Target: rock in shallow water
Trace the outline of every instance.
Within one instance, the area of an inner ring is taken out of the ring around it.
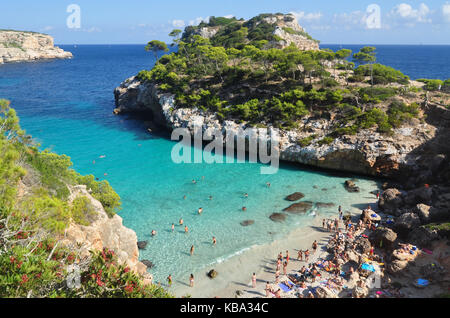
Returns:
[[[353,193],[360,192],[360,190],[358,186],[352,181],[350,180],[346,180],[344,185],[346,190],[349,192]]]
[[[154,264],[149,260],[143,260],[140,262],[147,266],[148,269],[150,269],[154,267]]]
[[[312,202],[307,201],[303,202],[295,203],[284,209],[283,211],[290,213],[305,213],[310,209],[311,209],[313,205]]]
[[[147,241],[141,241],[137,242],[138,249],[145,249],[148,243]]]
[[[285,199],[285,200],[290,201],[297,201],[303,198],[304,196],[304,194],[300,192],[296,192],[292,194],[287,196]]]
[[[280,213],[274,213],[269,217],[272,221],[277,222],[281,222],[285,220],[286,218],[286,214]]]
[[[253,220],[246,220],[239,223],[243,226],[249,226],[253,224],[254,224],[255,221]]]

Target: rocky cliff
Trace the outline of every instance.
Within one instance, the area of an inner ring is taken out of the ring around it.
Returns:
[[[273,39],[268,43],[270,47],[285,48],[292,44],[301,50],[319,50],[319,41],[312,39],[307,33],[305,29],[298,24],[297,19],[293,14],[264,14],[247,21],[243,20],[236,20],[235,22],[246,27],[249,33],[256,29],[259,25],[264,24],[270,26],[267,30],[273,35]],[[192,27],[192,31],[185,34],[185,38],[192,33],[194,35],[199,35],[207,39],[211,39],[222,31],[224,27],[223,25],[213,25],[201,24],[197,27]]]
[[[72,57],[72,53],[63,50],[54,46],[54,41],[51,36],[39,33],[18,31],[0,30],[0,64],[11,62],[32,61],[42,59],[53,59],[58,58],[63,59]]]
[[[363,130],[355,135],[346,135],[335,139],[329,144],[320,145],[316,142],[326,136],[333,119],[316,118],[312,116],[307,116],[302,119],[302,125],[299,129],[285,130],[280,130],[280,154],[282,160],[342,171],[375,176],[408,178],[411,173],[415,171],[423,175],[428,173],[429,169],[438,169],[442,161],[438,160],[439,155],[445,159],[450,150],[444,140],[449,134],[450,120],[450,111],[444,107],[437,105],[428,105],[429,121],[414,120],[400,128],[394,130],[394,134],[390,136],[381,134],[374,129]],[[194,108],[176,108],[173,95],[160,93],[156,85],[150,82],[141,82],[135,77],[131,77],[114,90],[116,105],[115,113],[149,111],[153,114],[154,121],[166,127],[170,130],[181,127],[193,129],[194,126],[202,126],[203,133],[207,135],[217,128],[224,135],[228,132],[246,128],[246,124],[228,120],[221,123],[214,113],[207,112]],[[309,136],[315,136],[310,145],[306,146],[301,146],[298,141]]]
[[[152,280],[150,275],[146,273],[147,266],[139,261],[139,253],[136,233],[122,224],[122,218],[117,214],[110,218],[99,201],[92,197],[84,185],[70,187],[71,194],[68,201],[71,202],[76,198],[81,196],[87,198],[94,209],[96,213],[95,217],[88,226],[81,225],[73,223],[66,229],[64,238],[62,244],[69,247],[73,250],[80,249],[80,253],[82,257],[89,257],[89,250],[102,250],[106,248],[114,251],[121,263],[127,265],[132,270],[144,276],[144,278]]]

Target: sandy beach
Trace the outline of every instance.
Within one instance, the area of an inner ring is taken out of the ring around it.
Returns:
[[[266,281],[275,282],[275,276],[277,255],[282,252],[284,257],[288,249],[291,260],[287,268],[287,272],[297,271],[304,265],[308,264],[304,261],[297,261],[298,249],[311,251],[309,263],[320,257],[324,253],[323,248],[327,243],[332,234],[322,227],[322,218],[332,218],[329,214],[323,216],[317,211],[315,217],[305,224],[289,233],[285,238],[277,240],[269,244],[254,246],[240,254],[218,264],[214,264],[202,272],[194,273],[195,284],[193,288],[189,287],[188,280],[184,281],[175,278],[173,286],[168,289],[178,297],[182,297],[188,295],[195,298],[209,298],[213,297],[228,298],[236,298],[236,291],[241,291],[240,297],[254,298],[259,297],[265,297],[265,291]],[[344,214],[350,214],[354,217],[361,215],[361,210],[355,207],[359,204],[366,206],[370,204],[374,209],[376,205],[376,196],[369,194],[360,194],[355,200],[351,207],[343,206]],[[210,279],[206,274],[210,269],[214,269],[219,273],[216,278]],[[251,275],[256,272],[257,284],[256,288],[252,288]],[[314,255],[311,249],[312,243],[316,240],[319,246]],[[338,217],[338,204],[336,204],[336,213],[333,217]]]

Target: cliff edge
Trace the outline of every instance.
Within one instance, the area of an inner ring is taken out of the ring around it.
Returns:
[[[72,53],[65,51],[58,47],[54,47],[54,40],[51,36],[39,33],[20,31],[4,30],[0,30],[0,64],[12,62],[32,61],[42,59],[53,59],[57,58],[60,59],[71,58],[73,57]]]

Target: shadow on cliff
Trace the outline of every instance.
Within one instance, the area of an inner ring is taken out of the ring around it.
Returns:
[[[406,182],[411,188],[428,184],[450,184],[450,109],[430,103],[426,109],[425,114],[427,115],[425,120],[427,124],[437,127],[436,133],[434,137],[409,153],[406,157],[406,161],[416,161],[417,163],[413,170],[406,173],[399,173],[396,177],[399,181]]]

